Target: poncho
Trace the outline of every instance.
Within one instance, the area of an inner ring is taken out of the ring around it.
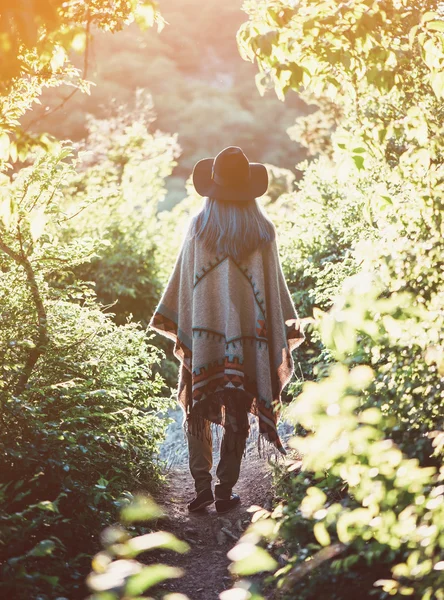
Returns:
[[[199,414],[212,423],[239,430],[242,413],[245,409],[258,418],[260,439],[268,440],[281,454],[286,454],[278,434],[277,425],[281,407],[281,393],[294,372],[293,350],[303,342],[304,334],[281,268],[276,240],[256,250],[240,262],[227,255],[210,253],[199,239],[193,238],[191,221],[164,292],[149,324],[150,328],[174,341],[173,354],[180,362],[177,398],[185,413],[184,425],[193,413]]]

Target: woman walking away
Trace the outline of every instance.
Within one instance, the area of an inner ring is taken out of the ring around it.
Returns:
[[[232,509],[241,499],[232,490],[239,477],[241,461],[249,431],[248,413],[255,415],[259,423],[259,441],[264,440],[282,454],[286,453],[279,438],[277,426],[281,402],[281,392],[290,379],[294,369],[291,351],[302,343],[304,338],[299,319],[284,278],[279,258],[274,226],[255,200],[268,190],[268,174],[264,165],[250,162],[239,147],[227,147],[215,157],[200,160],[193,169],[193,181],[196,191],[206,198],[201,211],[191,219],[172,273],[149,326],[175,342],[173,353],[181,363],[178,384],[178,400],[185,413],[184,426],[187,432],[190,471],[195,482],[196,497],[188,506],[190,511],[199,510],[215,502],[217,512],[222,513]],[[224,427],[214,498],[212,488],[212,423]]]

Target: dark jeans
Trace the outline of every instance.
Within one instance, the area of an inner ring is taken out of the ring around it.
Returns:
[[[221,444],[219,461],[216,472],[218,482],[215,486],[215,493],[216,499],[223,499],[230,498],[232,489],[238,480],[242,458],[245,448],[246,436],[225,429]],[[202,436],[197,437],[187,433],[189,452],[189,463],[190,471],[194,479],[196,492],[198,494],[206,490],[211,489],[212,477],[210,472],[213,465],[212,446],[212,435],[210,423],[205,420],[205,430]]]

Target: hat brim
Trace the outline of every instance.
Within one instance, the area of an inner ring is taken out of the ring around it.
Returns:
[[[242,202],[250,200],[261,196],[266,193],[268,186],[268,173],[266,168],[263,164],[257,163],[250,163],[250,179],[246,184],[244,183],[232,187],[218,185],[211,178],[214,158],[207,158],[199,161],[194,167],[192,176],[194,186],[198,194],[202,196],[207,196],[215,199],[228,201]]]

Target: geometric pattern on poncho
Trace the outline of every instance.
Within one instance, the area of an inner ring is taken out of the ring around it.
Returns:
[[[232,257],[225,255],[221,257],[216,256],[214,259],[209,260],[206,266],[205,266],[195,275],[194,286],[195,287],[213,270],[227,260],[231,260],[238,268],[252,287],[254,298],[264,318],[264,324],[266,320],[266,310],[264,305],[264,301],[256,284],[253,280],[253,276],[245,265],[242,265]]]
[[[304,336],[298,324],[298,317],[281,270],[276,242],[272,242],[268,247],[254,252],[245,263],[240,263],[230,256],[212,255],[194,238],[190,238],[187,233],[175,266],[163,295],[149,325],[175,342],[174,354],[181,361],[178,386],[178,399],[188,419],[193,411],[224,427],[240,415],[235,413],[238,405],[248,406],[247,411],[258,417],[260,435],[285,455],[277,430],[277,422],[280,412],[280,396],[294,369],[291,351],[302,343]]]
[[[192,374],[192,389],[193,403],[202,401],[228,389],[241,390],[249,397],[257,399],[258,393],[256,382],[244,373],[242,361],[238,356],[232,355],[228,355],[223,359],[219,359],[195,369]],[[280,441],[276,431],[274,420],[274,412],[269,404],[265,399],[261,402],[257,400],[250,408],[250,412],[257,416],[261,415],[263,422],[263,433],[267,433],[267,439],[273,443],[280,447]]]
[[[232,388],[247,391],[251,391],[251,386],[245,379],[245,375],[240,357],[229,355],[222,359],[219,359],[209,363],[198,368],[193,371],[193,382],[192,389],[193,401],[200,401],[217,392],[222,391],[226,388]]]
[[[282,452],[283,450],[276,428],[274,411],[267,400],[261,400],[257,398],[258,392],[256,382],[244,373],[242,363],[239,357],[234,355],[227,355],[223,358],[213,361],[193,370],[191,380],[191,390],[192,404],[223,393],[227,389],[235,389],[243,391],[249,396],[257,399],[250,409],[251,413],[261,418],[260,427],[260,432]],[[157,312],[162,309],[160,305],[152,320],[152,325],[159,330],[170,332],[177,335],[177,324],[171,319]],[[235,339],[226,342],[226,351],[239,345],[256,343],[260,346],[267,343],[266,338],[262,338],[250,336],[240,336]],[[221,340],[226,338],[223,333],[204,328],[194,328],[193,337],[209,336]],[[184,352],[185,356],[192,357],[191,350],[178,340],[178,345]],[[264,329],[263,321],[260,325],[262,330]]]

